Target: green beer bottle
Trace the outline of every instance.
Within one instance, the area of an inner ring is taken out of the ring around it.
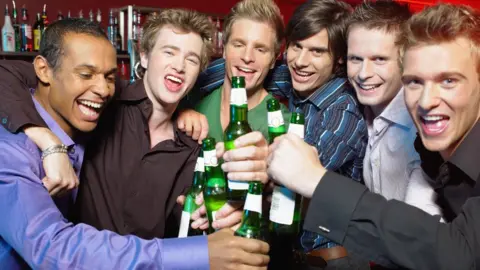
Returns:
[[[277,137],[286,133],[286,128],[284,122],[283,115],[280,108],[280,104],[278,100],[274,98],[270,98],[272,99],[267,100],[267,106],[268,116],[267,114],[268,122],[269,143],[273,143],[274,139]]]
[[[207,214],[209,222],[209,233],[213,232],[212,224],[215,219],[215,215],[218,210],[226,203],[227,199],[227,186],[226,181],[224,177],[224,173],[218,163],[218,160],[216,156],[215,142],[214,138],[209,137],[203,140],[203,145],[205,168],[205,175],[204,200],[207,211]]]
[[[235,233],[236,236],[240,236],[246,238],[250,238],[262,240],[266,238],[262,229],[262,198],[263,186],[261,182],[257,181],[249,181],[249,187],[247,196],[245,202],[242,220],[242,222],[239,228]]]
[[[276,185],[273,192],[269,218],[270,220],[270,247],[271,245],[270,256],[269,269],[293,269],[295,262],[294,250],[298,247],[299,239],[298,233],[300,229],[301,212],[302,204],[302,197],[283,186]],[[293,133],[302,138],[304,137],[304,125],[305,119],[302,113],[293,112],[289,126],[288,132]]]
[[[235,148],[234,144],[234,140],[239,137],[252,131],[252,130],[248,122],[248,111],[247,96],[245,86],[245,77],[232,76],[232,86],[230,100],[230,121],[225,131],[224,136],[225,147],[227,151]],[[248,182],[237,181],[228,179],[228,199],[234,201],[240,201],[244,200],[248,190]]]
[[[195,202],[197,196],[203,192],[205,173],[203,152],[201,149],[196,162],[192,186],[187,192],[184,206],[182,213],[178,238],[190,236],[202,235],[203,231],[199,229],[193,229],[191,226],[192,221],[191,216],[198,208],[198,206]]]

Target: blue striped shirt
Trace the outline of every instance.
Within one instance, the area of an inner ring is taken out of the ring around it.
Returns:
[[[273,94],[287,99],[290,111],[302,110],[305,115],[305,141],[317,148],[322,165],[329,170],[335,171],[357,181],[362,181],[363,162],[368,138],[367,127],[352,88],[346,79],[337,77],[333,78],[323,85],[307,98],[303,99],[296,94],[292,87],[290,74],[287,65],[281,64],[276,66],[267,77],[264,83],[264,87]],[[218,59],[210,64],[208,68],[200,74],[196,87],[200,90],[196,93],[208,93],[223,85],[225,74],[225,59]],[[302,237],[302,244],[306,250],[336,246],[336,244],[314,233],[305,231]]]

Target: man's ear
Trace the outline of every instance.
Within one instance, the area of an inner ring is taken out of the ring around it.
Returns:
[[[40,56],[36,56],[33,63],[36,75],[40,82],[44,84],[49,85],[53,77],[53,69],[49,66],[48,62],[44,57],[39,55]]]
[[[148,69],[148,54],[144,52],[140,52],[140,61],[141,65],[145,70]]]

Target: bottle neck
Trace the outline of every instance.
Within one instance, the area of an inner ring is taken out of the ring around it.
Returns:
[[[247,104],[240,106],[235,105],[231,104],[230,107],[230,122],[248,122],[248,108]]]

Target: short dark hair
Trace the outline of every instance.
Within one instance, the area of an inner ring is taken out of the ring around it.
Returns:
[[[348,25],[347,37],[352,27],[357,26],[361,26],[370,30],[374,29],[385,30],[385,32],[395,34],[397,39],[401,36],[403,26],[412,15],[408,4],[404,4],[393,1],[378,0],[375,2],[366,1],[356,7],[351,16]]]
[[[328,36],[328,49],[334,60],[335,69],[334,72],[338,75],[345,75],[345,64],[338,65],[338,60],[342,59],[346,56],[347,46],[345,34],[348,18],[352,9],[350,5],[342,1],[330,0],[311,0],[302,4],[296,9],[287,25],[286,34],[287,48],[291,43],[306,39],[318,33],[324,29],[326,29]]]
[[[64,38],[68,33],[85,34],[96,37],[108,39],[103,29],[98,23],[89,21],[89,20],[77,18],[68,18],[66,19],[56,21],[48,26],[44,32],[41,39],[40,46],[39,55],[43,56],[47,61],[50,67],[56,70],[60,64],[61,56],[63,53],[63,48]]]

